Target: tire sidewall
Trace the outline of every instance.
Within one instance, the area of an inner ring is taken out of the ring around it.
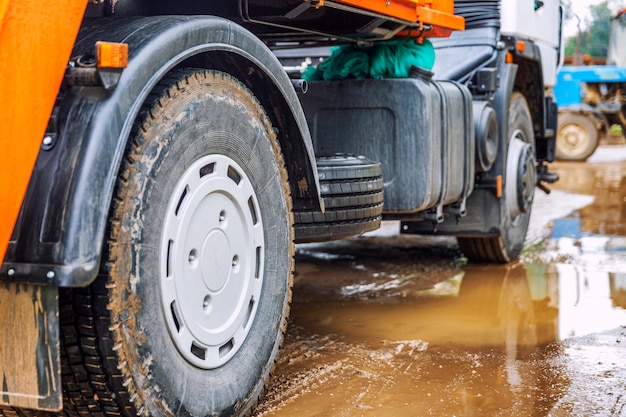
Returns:
[[[594,153],[598,145],[598,133],[594,125],[586,116],[575,114],[567,113],[559,115],[555,155],[555,157],[560,160],[579,161],[584,161]],[[570,124],[576,125],[587,133],[587,140],[584,146],[578,147],[576,148],[574,153],[569,152],[565,153],[563,150],[563,140],[560,134],[562,129]]]
[[[526,212],[521,214],[514,219],[510,217],[506,201],[509,198],[518,198],[514,196],[507,195],[507,188],[505,185],[503,192],[504,197],[501,201],[501,243],[503,247],[503,254],[506,254],[507,261],[513,260],[521,253],[529,223],[531,208]],[[526,100],[522,94],[514,92],[511,97],[509,111],[509,121],[508,126],[506,162],[508,163],[508,150],[514,132],[518,130],[522,132],[525,141],[531,145],[533,153],[535,155],[535,142],[532,121]],[[512,180],[517,182],[517,178],[511,179],[505,177],[505,183]],[[505,165],[505,173],[508,171]]]
[[[118,293],[120,321],[124,323],[121,333],[133,383],[149,415],[237,415],[248,409],[261,391],[277,353],[288,306],[289,278],[292,271],[290,209],[281,170],[278,166],[273,134],[252,95],[232,79],[224,87],[201,88],[193,93],[179,92],[185,99],[169,101],[161,111],[155,112],[155,122],[145,134],[149,138],[139,160],[135,161],[130,187],[135,189],[128,197],[121,230],[127,230],[130,237],[128,250],[120,264],[129,267],[118,276],[120,280],[130,279]],[[213,154],[227,155],[241,166],[252,183],[257,197],[264,230],[264,280],[256,316],[243,345],[230,361],[217,369],[203,370],[190,364],[180,355],[169,334],[161,302],[159,249],[165,214],[170,196],[186,169],[203,156]]]

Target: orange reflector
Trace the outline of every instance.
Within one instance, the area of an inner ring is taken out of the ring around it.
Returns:
[[[97,68],[126,68],[128,64],[128,44],[119,43],[103,42],[96,42],[96,46]]]
[[[502,196],[502,176],[500,175],[496,177],[496,196],[499,200]]]
[[[517,43],[517,49],[520,53],[525,51],[525,42],[521,40],[518,40]]]
[[[513,63],[513,54],[511,52],[507,52],[505,57],[505,61],[508,65],[509,64]]]

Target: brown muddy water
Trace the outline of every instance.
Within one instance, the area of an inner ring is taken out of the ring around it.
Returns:
[[[254,412],[261,416],[626,416],[626,145],[601,146],[587,163],[560,163],[551,165],[562,177],[549,196],[537,191],[526,248],[520,261],[507,265],[476,265],[467,262],[453,239],[398,235],[398,224],[391,222],[372,235],[330,244],[298,245],[295,284],[290,323],[283,349],[267,392]]]

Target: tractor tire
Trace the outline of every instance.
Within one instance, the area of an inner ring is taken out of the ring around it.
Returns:
[[[595,151],[599,143],[599,137],[598,132],[592,120],[584,115],[566,112],[559,115],[555,154],[556,159],[564,161],[577,161],[581,162],[587,160]]]

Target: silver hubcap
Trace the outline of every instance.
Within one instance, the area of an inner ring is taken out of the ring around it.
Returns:
[[[523,132],[517,130],[513,135],[509,147],[507,158],[506,188],[507,198],[507,207],[509,216],[513,224],[520,215],[525,213],[529,213],[533,201],[536,179],[535,160],[532,148],[529,143],[523,140]]]
[[[234,160],[222,155],[209,155],[201,158],[185,171],[170,198],[164,223],[161,247],[161,302],[170,335],[181,355],[190,363],[204,369],[216,368],[228,362],[242,345],[251,328],[257,309],[263,281],[264,237],[263,227],[253,187],[242,168]]]

